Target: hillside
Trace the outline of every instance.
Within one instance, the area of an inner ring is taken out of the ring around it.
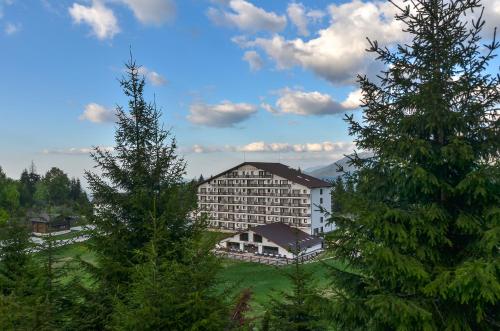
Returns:
[[[330,181],[335,179],[343,173],[337,171],[341,165],[344,171],[352,171],[356,168],[348,164],[350,159],[347,156],[334,162],[328,165],[306,169],[304,172],[314,177],[324,180]],[[363,158],[372,155],[368,152],[363,152],[358,155]]]

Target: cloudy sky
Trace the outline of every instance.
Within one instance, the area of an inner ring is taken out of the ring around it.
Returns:
[[[387,2],[371,1],[330,1],[176,0],[0,0],[0,60],[2,71],[0,83],[0,164],[9,176],[16,177],[33,160],[41,173],[56,165],[74,176],[81,176],[84,169],[92,169],[93,163],[88,154],[92,146],[113,147],[114,107],[127,104],[116,80],[121,76],[131,47],[148,83],[146,94],[150,100],[154,97],[163,110],[165,126],[172,128],[187,162],[189,177],[214,174],[244,160],[280,162],[303,168],[330,163],[355,149],[342,118],[347,113],[362,118],[358,107],[360,93],[354,81],[357,73],[375,74],[381,67],[365,52],[367,36],[389,46],[405,41],[407,37],[393,18],[395,8]],[[492,26],[500,22],[500,0],[486,0],[487,33],[491,36]]]

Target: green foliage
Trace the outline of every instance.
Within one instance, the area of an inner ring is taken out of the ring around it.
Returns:
[[[5,220],[14,215],[17,211],[20,205],[19,199],[20,195],[17,186],[16,182],[9,178],[8,179],[0,166],[0,220]]]
[[[412,40],[392,50],[371,42],[371,50],[389,68],[380,75],[380,82],[376,83],[364,77],[359,78],[363,94],[364,121],[360,124],[349,115],[350,133],[356,136],[358,147],[374,152],[375,156],[364,160],[355,157],[353,162],[360,170],[350,178],[355,182],[354,191],[342,193],[342,207],[332,215],[337,227],[330,240],[333,256],[348,262],[354,273],[337,271],[333,279],[335,295],[333,306],[334,317],[339,329],[360,330],[494,330],[500,327],[500,265],[499,250],[500,216],[498,209],[500,202],[498,138],[499,119],[498,106],[500,99],[499,77],[484,73],[499,44],[495,41],[483,46],[479,44],[483,20],[465,24],[463,14],[479,7],[478,0],[458,1],[420,0],[402,7],[397,17],[404,24]]]
[[[215,297],[211,296],[214,268],[210,254],[201,255],[196,249],[196,244],[202,229],[202,225],[189,219],[188,215],[196,206],[195,186],[182,182],[186,164],[176,153],[177,147],[176,141],[160,122],[161,113],[157,110],[156,105],[147,103],[143,96],[145,82],[138,67],[132,59],[127,65],[127,75],[120,82],[125,95],[129,98],[128,112],[121,107],[117,108],[116,146],[113,152],[95,149],[92,156],[102,172],[102,176],[87,172],[86,177],[93,195],[94,211],[90,221],[96,227],[92,234],[92,248],[97,254],[99,267],[92,270],[96,283],[95,289],[87,294],[89,299],[84,305],[93,307],[85,318],[96,322],[91,328],[111,327],[130,329],[142,328],[151,329],[165,325],[199,329],[215,329],[208,326],[220,323],[220,308]]]
[[[262,322],[261,328],[265,330],[306,331],[315,331],[328,330],[328,323],[324,317],[324,309],[326,302],[319,293],[313,280],[312,274],[305,270],[304,266],[300,264],[298,254],[295,258],[292,270],[286,273],[292,285],[290,292],[283,291],[276,297],[272,299],[267,310]]]
[[[69,198],[71,188],[70,187],[70,181],[67,175],[60,168],[52,167],[45,175],[42,180],[43,184],[46,188],[47,192],[47,197],[51,205],[60,205],[67,201]]]
[[[21,206],[26,207],[32,207],[35,201],[34,198],[37,184],[40,180],[41,176],[36,173],[36,169],[34,163],[31,163],[29,173],[27,169],[23,170],[19,181],[20,187],[20,202]]]
[[[211,253],[212,243],[204,243],[197,238],[179,243],[183,248],[184,254],[179,260],[167,259],[158,250],[159,244],[163,239],[158,235],[162,232],[154,221],[152,232],[152,240],[139,254],[144,262],[139,264],[134,267],[130,288],[124,299],[117,303],[113,317],[112,329],[121,330],[223,330],[228,323],[228,304],[221,294],[216,292],[216,274],[219,270],[218,260]]]

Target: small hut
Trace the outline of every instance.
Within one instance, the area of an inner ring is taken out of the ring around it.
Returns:
[[[31,224],[33,233],[44,234],[52,233],[57,232],[70,231],[71,225],[71,218],[62,215],[54,214],[50,215],[46,213],[42,213],[29,218]]]

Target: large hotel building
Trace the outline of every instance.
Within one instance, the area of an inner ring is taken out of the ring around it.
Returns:
[[[279,222],[296,227],[310,234],[317,234],[332,230],[332,225],[327,224],[327,218],[322,210],[331,211],[331,184],[300,172],[280,163],[252,162],[245,162],[208,179],[199,184],[198,191],[198,204],[201,212],[206,214],[211,227],[238,231],[264,224]]]

